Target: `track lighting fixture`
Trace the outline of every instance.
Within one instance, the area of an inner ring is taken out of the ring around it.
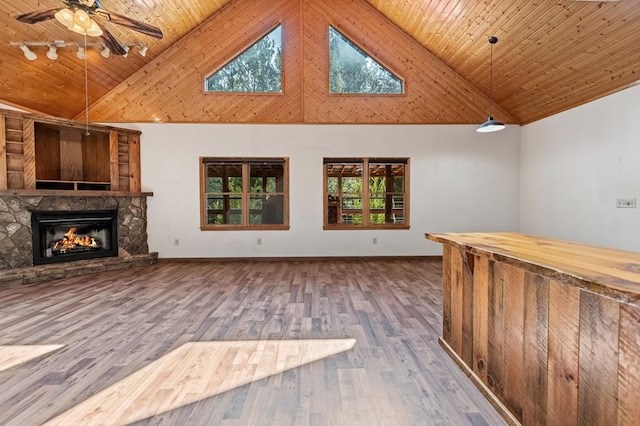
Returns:
[[[492,112],[493,100],[492,102],[493,80],[493,72],[492,68],[493,64],[493,54],[492,56],[493,45],[497,43],[498,39],[494,36],[490,36],[488,40],[490,44],[490,80],[489,103],[489,115],[488,120],[480,125],[476,130],[477,132],[484,133],[493,132],[501,130],[505,128],[505,125],[501,122],[494,120]]]
[[[58,59],[57,48],[58,47],[54,44],[53,44],[49,46],[49,50],[47,51],[46,55],[49,59],[54,61]]]
[[[19,47],[23,52],[25,57],[31,61],[36,60],[38,56],[31,48],[48,47],[46,55],[49,59],[54,61],[58,59],[60,48],[77,48],[76,56],[80,59],[84,59],[87,53],[86,48],[93,48],[98,50],[101,56],[105,58],[109,58],[112,52],[104,43],[98,42],[77,43],[75,42],[66,42],[62,40],[56,40],[52,42],[32,42],[28,41],[14,42],[10,42],[10,45]],[[137,53],[142,57],[146,57],[149,48],[143,43],[136,42],[123,44],[124,49],[128,53],[132,47],[137,48]],[[128,57],[126,53],[123,57]]]
[[[37,57],[36,53],[30,50],[29,47],[24,44],[21,44],[20,47],[23,52],[26,59],[30,61],[33,61],[37,59]]]

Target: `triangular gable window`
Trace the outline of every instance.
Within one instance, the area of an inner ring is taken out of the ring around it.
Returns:
[[[403,81],[397,76],[372,58],[349,39],[330,25],[329,30],[330,93],[363,94],[403,94]]]
[[[279,25],[269,33],[215,72],[205,78],[205,91],[211,92],[282,93],[282,48],[281,25]]]

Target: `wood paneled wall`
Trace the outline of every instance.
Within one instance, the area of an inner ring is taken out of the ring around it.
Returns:
[[[485,121],[488,113],[488,98],[421,45],[392,23],[365,0],[328,0],[321,2],[306,0],[234,0],[213,16],[90,107],[90,115],[94,121],[116,122],[329,123],[429,123],[452,124]],[[283,26],[283,63],[284,85],[282,94],[226,94],[204,93],[204,78],[260,38],[278,22]],[[328,25],[333,25],[351,37],[371,55],[398,73],[405,80],[406,94],[399,96],[330,95],[328,91]],[[517,121],[504,111],[496,109],[495,114],[511,124]]]
[[[443,276],[444,304],[443,341],[521,424],[606,425],[637,425],[640,418],[640,307],[608,298],[563,281],[560,273],[555,278],[535,273],[515,266],[468,253],[445,244],[443,250],[444,265]]]

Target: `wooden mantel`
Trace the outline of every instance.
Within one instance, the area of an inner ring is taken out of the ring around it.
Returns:
[[[640,254],[514,233],[443,233],[426,234],[426,238],[443,244],[443,327],[442,346],[511,423],[581,425],[638,424],[640,418]]]

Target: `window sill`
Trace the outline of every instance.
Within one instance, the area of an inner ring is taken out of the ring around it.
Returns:
[[[279,230],[286,231],[290,229],[289,225],[254,225],[250,226],[234,225],[219,225],[215,226],[201,226],[200,229],[202,231],[262,231]]]
[[[379,225],[370,225],[366,226],[362,225],[346,224],[333,224],[329,225],[326,224],[323,226],[323,230],[406,230],[410,229],[410,224],[395,225],[391,224]]]

